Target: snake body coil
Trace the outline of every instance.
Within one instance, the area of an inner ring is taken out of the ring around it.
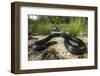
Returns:
[[[64,32],[63,39],[64,37],[64,42],[65,46],[68,50],[70,52],[73,54],[79,55],[84,53],[86,51],[86,47],[84,42],[78,38],[77,38],[73,36],[68,35],[65,33]]]
[[[85,43],[81,40],[78,38],[77,38],[74,36],[69,35],[65,33],[54,33],[52,34],[51,34],[47,37],[39,41],[35,42],[32,46],[33,49],[36,50],[41,51],[52,45],[56,44],[57,42],[56,41],[48,42],[49,40],[55,37],[60,37],[64,38],[64,42],[65,46],[69,52],[71,52],[73,54],[79,55],[84,53],[86,49]]]

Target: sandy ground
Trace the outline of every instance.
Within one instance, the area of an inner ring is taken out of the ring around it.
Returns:
[[[60,37],[57,37],[53,38],[49,41],[57,41],[58,43],[49,47],[41,52],[35,51],[30,48],[29,47],[28,54],[28,59],[29,61],[36,60],[51,60],[66,59],[77,59],[84,58],[88,58],[88,53],[86,49],[86,52],[84,54],[80,55],[75,55],[69,52],[65,47],[64,43],[64,39]],[[35,36],[33,39],[29,40],[28,44],[29,46],[34,43],[34,42],[42,39],[46,37],[47,36]],[[83,40],[85,43],[87,47],[88,41],[87,39],[89,39],[85,36],[80,36],[79,38]]]

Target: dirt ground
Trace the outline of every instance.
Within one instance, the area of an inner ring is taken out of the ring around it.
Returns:
[[[57,41],[58,43],[49,47],[46,49],[40,52],[32,50],[33,49],[29,48],[28,53],[28,59],[29,61],[36,60],[51,60],[66,59],[77,59],[84,58],[88,58],[88,53],[87,49],[86,52],[84,54],[80,55],[75,55],[69,52],[65,47],[64,43],[64,39],[60,37],[56,37],[54,38],[53,38],[49,41]],[[47,36],[43,36],[39,35],[40,36],[34,36],[33,39],[29,40],[28,43],[29,46],[33,44],[34,42],[42,39],[46,37]],[[87,47],[88,45],[88,37],[86,36],[79,36],[78,38],[82,39],[85,43]]]

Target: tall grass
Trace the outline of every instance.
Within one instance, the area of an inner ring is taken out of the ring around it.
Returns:
[[[51,33],[51,26],[48,24],[38,24],[36,29],[39,34],[46,35]]]
[[[39,34],[44,35],[50,34],[53,28],[55,27],[60,28],[58,29],[62,32],[68,32],[72,35],[77,36],[75,35],[80,35],[80,33],[85,32],[87,32],[87,23],[88,25],[87,21],[88,22],[86,17],[68,17],[54,16],[37,16],[37,20],[34,20],[28,19],[28,30],[34,33],[35,32]]]
[[[82,18],[76,18],[70,21],[69,26],[68,26],[68,30],[67,31],[72,35],[76,36],[76,35],[78,35],[84,31],[84,29],[86,29],[87,26],[86,25],[85,21]],[[84,27],[85,25],[86,27]],[[83,27],[84,27],[84,28]]]

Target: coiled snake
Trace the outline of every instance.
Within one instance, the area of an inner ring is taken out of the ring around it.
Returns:
[[[32,49],[34,49],[36,51],[41,51],[52,45],[56,44],[57,42],[56,41],[48,42],[49,40],[55,37],[60,37],[64,38],[64,44],[67,50],[73,54],[79,55],[84,53],[86,49],[86,46],[84,42],[80,39],[74,36],[72,36],[66,33],[54,33],[52,34],[51,34],[47,37],[41,40],[36,42],[32,45]]]

